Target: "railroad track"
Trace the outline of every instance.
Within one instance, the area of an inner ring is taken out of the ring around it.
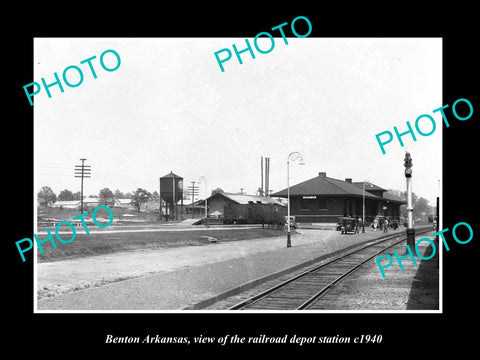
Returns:
[[[229,308],[229,310],[306,310],[336,284],[349,275],[357,270],[364,264],[377,256],[383,252],[406,240],[406,234],[396,234],[384,236],[361,247],[340,255],[329,261],[301,273],[279,284],[256,295]],[[416,229],[416,235],[431,231],[431,227]]]

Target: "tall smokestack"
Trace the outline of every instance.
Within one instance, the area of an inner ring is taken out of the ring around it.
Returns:
[[[260,196],[263,196],[264,187],[263,174],[263,155],[261,158],[261,183],[260,192]]]
[[[265,196],[269,196],[269,170],[270,158],[268,157],[266,157],[266,161],[265,168],[266,166],[265,173]]]

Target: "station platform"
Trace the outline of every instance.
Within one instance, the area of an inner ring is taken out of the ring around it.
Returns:
[[[196,257],[181,268],[113,282],[104,285],[66,293],[57,296],[42,298],[37,301],[37,311],[107,312],[206,311],[229,311],[215,305],[232,298],[259,285],[276,279],[283,275],[309,265],[316,261],[325,261],[341,252],[369,242],[383,234],[378,231],[368,231],[362,234],[342,235],[338,232],[318,230],[299,230],[299,234],[292,235],[292,247],[287,248],[285,237],[229,242],[177,249],[177,258],[187,257],[194,253]],[[396,263],[385,270],[387,278],[383,279],[374,261],[359,272],[364,278],[355,282],[354,276],[345,280],[343,299],[339,295],[336,310],[438,310],[438,255],[432,259],[424,262],[417,258],[417,265],[413,265],[409,259],[404,260],[404,268],[402,272]],[[96,271],[100,273],[109,269],[97,259],[91,260],[96,262]],[[161,261],[162,256],[172,256],[172,251],[164,255],[160,252],[155,257]],[[404,234],[404,229],[389,232]],[[425,301],[425,297],[433,300],[436,296],[436,301]],[[360,302],[355,300],[353,294],[357,299],[363,297]],[[429,249],[420,247],[421,252]],[[430,233],[421,237],[431,237]],[[384,301],[392,298],[396,301]],[[116,261],[109,257],[109,261]]]

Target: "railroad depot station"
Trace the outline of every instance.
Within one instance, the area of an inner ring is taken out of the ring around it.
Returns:
[[[387,192],[384,188],[368,182],[353,182],[350,177],[343,180],[335,179],[327,176],[326,172],[319,172],[318,176],[297,184],[290,186],[290,214],[296,217],[297,223],[336,223],[339,216],[363,217],[363,207],[365,203],[365,221],[370,224],[376,216],[384,216],[399,219],[400,213],[400,205],[407,204],[404,200]],[[286,216],[287,196],[287,189],[273,193],[270,197],[264,196],[244,195],[221,192],[213,194],[207,200],[209,218],[222,218],[225,213],[226,208],[236,204],[261,204],[273,207],[275,211],[280,211]],[[205,200],[200,200],[194,204],[199,212],[204,208]]]
[[[319,172],[318,176],[290,187],[290,199],[291,215],[296,217],[297,222],[330,223],[336,222],[337,218],[341,216],[346,216],[361,217],[363,213],[363,204],[365,200],[365,222],[371,222],[377,216],[385,216],[399,219],[400,213],[400,206],[407,202],[391,194],[387,193],[387,190],[369,182],[353,182],[351,178],[341,180],[328,177],[325,172]],[[271,195],[277,197],[287,198],[287,188]]]

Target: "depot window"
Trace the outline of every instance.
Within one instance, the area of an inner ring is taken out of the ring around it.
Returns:
[[[327,208],[327,202],[325,198],[319,198],[318,201],[318,209],[321,210],[326,210]]]
[[[301,199],[301,210],[308,211],[306,210],[311,210],[315,208],[315,204],[317,201],[318,200],[314,199],[304,197],[304,198]]]

